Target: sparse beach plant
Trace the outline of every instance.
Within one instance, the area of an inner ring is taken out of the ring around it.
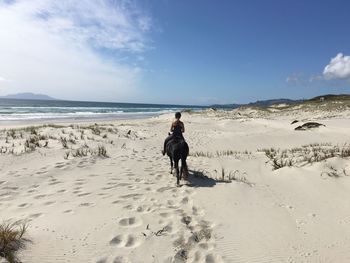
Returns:
[[[106,146],[101,145],[99,146],[98,147],[98,156],[107,157],[108,157],[106,148],[104,147]]]
[[[38,133],[36,127],[32,126],[30,126],[29,128],[28,126],[29,133],[30,131],[30,134],[34,135],[38,135]]]
[[[315,144],[303,145],[300,147],[296,147],[288,149],[282,151],[279,149],[265,149],[263,150],[268,158],[273,167],[274,170],[287,166],[292,167],[290,166],[300,165],[311,164],[315,162],[320,162],[325,160],[331,158],[335,157],[346,158],[350,156],[350,147],[346,144],[341,147],[337,145],[333,146],[329,143],[321,143],[319,144]]]
[[[24,238],[24,236],[27,230],[28,226],[26,223],[21,223],[17,222],[13,223],[9,222],[3,222],[0,226],[0,256],[6,259],[10,263],[15,263],[20,262],[15,255],[17,251],[24,248],[25,244],[28,240]]]
[[[84,157],[88,155],[89,150],[85,148],[79,148],[71,152],[71,155],[74,157]]]
[[[69,138],[68,142],[70,142],[72,144],[76,144],[76,140],[73,138]]]
[[[68,143],[66,138],[64,137],[60,137],[61,145],[62,143],[63,148],[67,148],[66,149],[68,148]]]
[[[67,150],[64,155],[64,159],[68,159],[70,154],[69,150],[68,152]]]

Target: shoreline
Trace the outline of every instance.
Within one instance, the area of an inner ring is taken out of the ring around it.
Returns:
[[[167,113],[157,114],[130,114],[122,116],[115,117],[115,116],[111,117],[89,118],[68,118],[46,119],[40,119],[22,120],[0,121],[0,127],[17,127],[30,126],[34,125],[35,126],[39,125],[52,124],[56,124],[69,125],[73,123],[76,124],[86,124],[98,122],[99,123],[104,123],[120,121],[129,120],[140,120],[149,119],[163,115],[168,115]]]

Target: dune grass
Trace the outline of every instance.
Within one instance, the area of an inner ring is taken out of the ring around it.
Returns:
[[[345,158],[350,157],[350,145],[345,144],[341,146],[337,145],[333,145],[330,143],[315,143],[289,149],[284,149],[284,150],[273,148],[257,150],[264,152],[272,166],[274,170],[276,170],[288,166],[288,167],[297,166],[302,166],[307,164],[311,164],[315,162],[320,162],[333,157]]]
[[[0,256],[6,259],[10,263],[15,263],[20,262],[16,256],[16,252],[25,247],[25,244],[28,240],[23,237],[27,231],[28,225],[25,223],[21,223],[17,222],[13,223],[9,222],[5,222],[0,225]]]

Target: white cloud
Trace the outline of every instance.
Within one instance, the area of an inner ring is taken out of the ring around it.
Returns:
[[[329,80],[332,79],[350,79],[350,56],[346,56],[341,53],[337,53],[336,57],[332,58],[330,62],[324,69],[323,74],[325,78]]]
[[[139,67],[135,66],[137,59],[147,48],[147,33],[151,28],[151,18],[141,12],[133,2],[127,1],[97,0],[99,1],[83,0],[78,1],[70,0],[18,0],[0,4],[0,65],[1,83],[0,90],[2,94],[26,91],[45,93],[58,98],[73,99],[116,101],[129,99],[136,92],[141,71]],[[122,62],[121,56],[136,57],[134,61]],[[4,84],[4,79],[12,79]]]

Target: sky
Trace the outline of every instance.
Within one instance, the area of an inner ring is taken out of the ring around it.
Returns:
[[[129,102],[204,105],[220,103],[245,103],[260,100],[279,98],[302,99],[330,93],[350,93],[350,15],[350,1],[344,0],[217,0],[43,0],[0,0],[0,95],[28,92],[41,93],[60,99],[94,101]]]

